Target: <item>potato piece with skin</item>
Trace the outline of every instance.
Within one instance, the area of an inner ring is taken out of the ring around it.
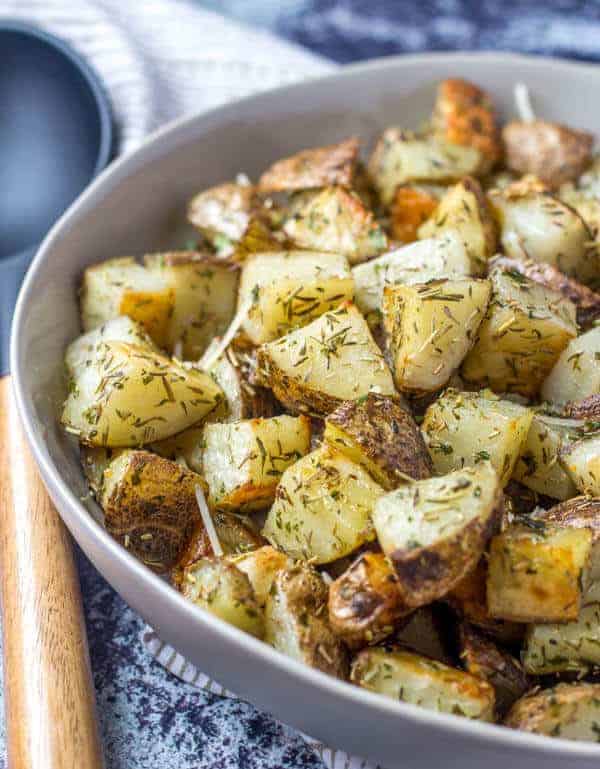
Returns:
[[[588,396],[600,394],[600,326],[597,326],[571,341],[563,351],[541,387],[541,398],[555,404],[562,404],[566,402],[579,400]]]
[[[478,149],[483,157],[479,169],[481,173],[488,173],[501,158],[503,150],[496,112],[490,94],[468,81],[452,77],[439,83],[432,119],[432,126],[435,134],[453,143]]]
[[[388,354],[393,366],[394,381],[398,389],[402,392],[418,395],[436,391],[443,387],[458,368],[475,341],[477,331],[486,311],[491,292],[490,281],[465,278],[461,279],[441,279],[409,286],[385,286],[382,309]]]
[[[487,637],[476,628],[466,623],[462,623],[459,628],[459,651],[462,664],[467,672],[490,683],[493,687],[495,692],[496,714],[500,717],[504,716],[513,704],[517,700],[532,688],[532,682],[518,660]]]
[[[438,198],[415,186],[403,186],[396,189],[390,209],[390,230],[392,238],[403,243],[411,243],[417,239],[420,226],[436,211],[439,202]]]
[[[471,273],[477,275],[485,274],[487,261],[494,254],[497,243],[497,230],[487,200],[478,182],[470,177],[466,177],[458,184],[450,188],[439,204],[433,215],[419,228],[418,235],[420,239],[436,237],[449,232],[455,233],[461,238],[471,262]]]
[[[444,600],[461,619],[481,629],[489,636],[504,644],[517,644],[522,641],[525,630],[525,625],[492,617],[489,613],[487,604],[486,587],[487,574],[488,570],[487,561],[485,555],[472,570],[445,595]]]
[[[538,734],[572,740],[598,742],[598,725],[600,717],[600,684],[580,682],[578,683],[563,683],[549,689],[535,690],[519,700],[513,705],[504,722],[505,726]]]
[[[260,383],[270,387],[279,401],[293,413],[328,414],[344,401],[360,398],[372,391],[385,395],[395,395],[395,390],[391,373],[363,317],[353,304],[345,303],[335,310],[326,313],[308,325],[276,341],[262,345],[258,352],[258,379]]]
[[[393,398],[372,393],[354,401],[347,401],[326,417],[323,440],[353,461],[363,466],[384,489],[391,490],[408,480],[426,478],[431,475],[431,461],[419,429],[410,413]]]
[[[592,327],[595,320],[600,319],[600,295],[586,286],[572,278],[568,277],[555,267],[545,262],[537,262],[530,259],[521,259],[504,256],[496,256],[488,262],[490,270],[497,268],[507,272],[512,272],[526,277],[552,290],[560,293],[575,305],[578,325],[584,328]]]
[[[143,562],[155,571],[164,572],[172,567],[191,537],[194,527],[200,518],[195,492],[196,487],[206,488],[202,477],[183,468],[177,464],[146,451],[131,450],[122,452],[108,464],[103,475],[101,505],[104,511],[106,528],[112,536]]]
[[[560,355],[577,333],[574,305],[559,294],[543,287],[525,277],[500,271],[495,271],[489,276],[492,283],[492,297],[485,317],[479,328],[476,342],[464,361],[460,373],[467,382],[490,387],[496,392],[508,392],[519,393],[527,397],[535,396]]]
[[[337,254],[308,251],[287,251],[275,253],[256,254],[243,265],[237,308],[249,305],[249,310],[242,327],[253,344],[260,344],[274,340],[294,329],[306,325],[327,311],[334,309],[344,301],[352,300],[354,292],[354,283],[346,257]]]
[[[502,131],[502,137],[505,149],[505,161],[508,168],[519,174],[532,174],[553,187],[558,187],[565,182],[576,180],[591,162],[594,138],[592,134],[570,128],[561,124],[538,120],[530,122],[512,121],[505,125]]]
[[[595,394],[579,400],[571,401],[566,404],[563,409],[564,417],[593,422],[600,421],[600,394]]]
[[[353,268],[352,272],[355,283],[355,302],[360,311],[364,313],[368,321],[379,321],[384,288],[389,285],[403,284],[408,285],[427,282],[428,280],[442,278],[457,278],[469,275],[471,267],[469,258],[461,239],[455,233],[449,232],[438,237],[422,240],[389,252]]]
[[[265,633],[265,620],[263,611],[257,600],[247,575],[236,568],[232,563],[216,558],[202,558],[185,569],[180,587],[181,594],[196,605],[232,625],[249,634],[262,639]]]
[[[126,342],[159,353],[158,349],[143,327],[127,316],[119,316],[110,320],[98,327],[80,336],[68,345],[65,355],[65,366],[70,377],[76,376],[82,369],[92,364],[98,353],[103,342],[114,341]]]
[[[572,208],[548,192],[540,192],[526,187],[522,190],[512,186],[502,191],[491,192],[488,197],[499,226],[501,247],[504,253],[509,257],[521,260],[526,259],[549,264],[568,276],[586,284],[597,278],[600,261],[593,245],[593,235],[580,215]]]
[[[418,182],[451,182],[456,181],[469,174],[476,174],[481,165],[481,153],[473,147],[468,147],[431,137],[421,138],[395,127],[385,129],[369,159],[368,172],[384,204],[389,206],[393,200],[397,187]]]
[[[506,485],[510,478],[529,431],[534,413],[528,408],[485,392],[481,393],[460,392],[449,388],[427,410],[422,426],[422,430],[437,473],[442,474],[489,460],[497,472],[502,486]]]
[[[310,560],[316,564],[326,564],[348,555],[374,538],[371,516],[374,504],[383,491],[362,467],[329,446],[323,446],[309,454],[286,470],[278,485],[274,504],[268,514],[262,533],[272,544],[296,559]]]
[[[208,504],[219,509],[239,510],[246,512],[263,509],[269,506],[274,499],[277,485],[284,471],[309,452],[310,444],[310,420],[304,416],[296,417],[283,415],[266,419],[254,419],[225,424],[221,423],[207,424],[204,429],[203,471],[209,490]]]
[[[214,336],[222,334],[227,328],[234,314],[237,291],[238,275],[236,270],[213,256],[187,251],[176,252],[148,254],[143,258],[146,268],[166,282],[174,292],[173,310],[169,319],[167,335],[167,349],[178,358],[186,360],[198,360]]]
[[[190,223],[212,242],[222,257],[233,253],[233,244],[241,239],[253,218],[260,215],[261,205],[257,196],[255,187],[250,184],[244,184],[229,182],[204,190],[193,197],[189,202],[187,216]]]
[[[174,304],[174,292],[167,282],[161,276],[154,274],[137,263],[133,257],[124,257],[106,260],[87,268],[83,276],[80,299],[83,330],[87,332],[114,318],[125,315],[140,324],[159,347],[165,347],[168,340],[168,327]]]
[[[367,209],[357,194],[339,187],[327,187],[314,193],[306,193],[294,214],[288,218],[283,227],[285,233],[298,248],[330,252],[345,256],[352,265],[366,260],[383,252],[387,247],[387,236],[375,219],[372,212]]]
[[[416,608],[444,596],[477,564],[488,542],[498,527],[502,510],[502,493],[497,474],[489,462],[480,465],[451,473],[443,477],[412,482],[379,498],[375,505],[372,518],[380,545],[394,566],[399,577],[399,586],[407,605]]]
[[[288,556],[267,544],[247,553],[230,556],[229,560],[241,571],[247,575],[254,590],[255,595],[260,605],[264,607],[270,594],[275,579],[280,572],[291,569],[294,565],[293,561]]]
[[[405,605],[398,586],[398,578],[393,567],[381,552],[364,552],[332,584],[329,589],[328,611],[331,628],[350,648],[357,648],[381,640],[392,633],[397,622],[411,610]]]
[[[81,442],[91,445],[110,447],[136,447],[177,434],[205,418],[223,399],[222,391],[208,374],[185,368],[166,357],[137,346],[121,342],[103,342],[98,347],[97,356],[71,383],[61,420],[67,431],[77,436]]]
[[[577,619],[581,605],[582,583],[586,577],[592,542],[592,535],[590,530],[538,525],[534,520],[529,526],[513,525],[492,539],[490,547],[487,587],[487,599],[489,612],[494,617],[520,622],[566,622]]]
[[[84,474],[89,484],[91,490],[96,499],[100,499],[102,493],[105,470],[109,465],[123,450],[100,447],[93,447],[80,444],[80,459]]]
[[[355,136],[335,144],[304,150],[276,162],[261,175],[258,186],[260,192],[269,192],[299,190],[324,187],[334,185],[351,188],[359,149],[359,141]]]
[[[418,705],[427,709],[493,722],[494,712],[494,689],[487,682],[437,661],[394,647],[385,648],[378,647],[362,650],[352,663],[351,680],[361,687],[394,699]]]
[[[578,496],[567,500],[556,505],[547,510],[539,509],[536,513],[536,517],[548,524],[578,529],[582,528],[592,530],[592,549],[590,557],[589,572],[590,580],[600,582],[600,497]]]
[[[596,431],[586,435],[581,439],[563,448],[560,456],[561,462],[566,469],[580,493],[595,496],[600,496],[600,432]]]
[[[541,414],[534,414],[530,428],[513,471],[513,478],[536,492],[560,500],[565,500],[575,495],[577,491],[572,479],[559,460],[562,449],[578,437],[577,430],[583,426],[583,422],[552,417]]]
[[[600,585],[595,583],[585,592],[578,618],[572,622],[533,624],[529,625],[522,654],[523,663],[527,671],[535,675],[575,673],[580,676],[600,668]]]
[[[328,592],[324,581],[316,571],[307,565],[299,565],[291,569],[278,573],[269,592],[265,609],[266,629],[265,641],[276,649],[290,657],[338,678],[345,679],[348,674],[348,663],[347,654],[342,643],[333,633],[327,621],[326,607]]]

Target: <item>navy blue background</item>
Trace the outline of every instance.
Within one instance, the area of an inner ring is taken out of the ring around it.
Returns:
[[[109,769],[313,769],[323,764],[302,738],[249,705],[207,695],[175,680],[143,652],[139,639],[143,624],[79,553],[79,563],[102,732]],[[535,3],[512,0],[421,0],[417,2],[382,0],[216,0],[197,0],[201,5],[270,30],[341,63],[389,54],[425,50],[471,49],[502,49],[546,53],[586,59],[600,58],[600,3],[564,0]],[[5,758],[0,750],[0,769],[5,768]]]

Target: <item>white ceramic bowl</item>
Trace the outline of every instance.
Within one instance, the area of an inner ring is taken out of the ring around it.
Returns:
[[[93,505],[83,501],[86,489],[75,446],[61,431],[57,418],[63,393],[62,373],[64,346],[79,333],[77,286],[83,267],[102,259],[180,245],[178,223],[188,197],[196,191],[233,177],[241,169],[254,178],[270,161],[308,146],[331,142],[356,133],[369,143],[388,124],[416,127],[431,111],[435,82],[449,76],[467,77],[490,90],[506,118],[513,112],[513,85],[519,80],[529,85],[539,115],[593,131],[600,123],[600,68],[554,60],[490,54],[437,54],[386,59],[351,67],[327,77],[259,95],[171,125],[149,139],[139,150],[109,167],[60,220],[41,246],[22,290],[13,326],[11,365],[17,400],[29,441],[53,501],[76,540],[101,573],[162,637],[220,683],[279,718],[332,745],[371,758],[390,768],[473,767],[524,767],[540,769],[599,766],[600,746],[529,735],[448,715],[437,714],[365,692],[284,657],[266,645],[193,606],[116,544],[97,522]]]

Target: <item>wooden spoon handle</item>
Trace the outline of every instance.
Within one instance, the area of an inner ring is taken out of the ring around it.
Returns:
[[[0,575],[2,594],[5,704],[9,766],[14,769],[100,769],[103,765],[95,712],[94,695],[78,577],[69,536],[47,494],[25,441],[13,397],[10,377],[0,378]]]

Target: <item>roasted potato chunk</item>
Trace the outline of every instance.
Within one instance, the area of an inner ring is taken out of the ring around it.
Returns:
[[[259,382],[270,387],[279,401],[290,410],[296,413],[306,412],[321,415],[331,412],[343,401],[357,399],[373,391],[392,396],[395,390],[391,373],[363,317],[353,304],[347,303],[334,310],[326,313],[308,325],[276,341],[262,345],[258,353]]]
[[[502,509],[502,493],[497,474],[489,462],[451,473],[443,477],[411,482],[379,498],[373,511],[373,521],[380,545],[393,564],[399,577],[399,586],[407,605],[416,608],[444,596],[477,564],[490,538],[498,527]]]
[[[489,198],[500,229],[500,240],[503,252],[509,257],[521,260],[526,259],[549,264],[568,276],[584,283],[590,282],[598,275],[599,261],[593,246],[593,236],[583,219],[575,210],[548,192],[533,190],[529,187],[522,188],[511,186],[504,190],[490,193]]]
[[[169,323],[174,307],[174,291],[165,279],[139,265],[132,256],[106,260],[87,268],[84,273],[81,288],[81,318],[84,331],[90,331],[112,319],[125,315],[140,324],[159,347],[165,347],[168,341]]]
[[[187,544],[200,517],[196,496],[196,487],[205,488],[203,478],[177,464],[146,451],[131,450],[122,452],[108,464],[104,471],[100,503],[104,511],[106,528],[112,536],[143,562],[155,571],[164,572],[172,567]]]
[[[566,402],[579,400],[588,396],[600,394],[600,326],[597,326],[571,341],[563,351],[543,384],[541,391],[542,398],[555,404],[562,404]]]
[[[506,485],[510,478],[529,431],[533,415],[530,409],[510,401],[501,399],[488,392],[479,393],[461,392],[449,389],[427,409],[422,428],[436,473],[442,474],[489,460],[497,472],[502,486]]]
[[[595,496],[600,496],[600,433],[596,431],[588,434],[583,438],[563,448],[560,456],[562,464],[566,469],[580,493]]]
[[[307,251],[286,251],[277,253],[258,254],[244,263],[240,284],[238,307],[249,305],[249,311],[242,327],[251,341],[256,344],[272,341],[294,329],[306,325],[322,314],[353,298],[354,282],[346,258],[337,254]]]
[[[521,259],[502,256],[498,256],[491,259],[489,265],[490,269],[498,268],[504,271],[516,273],[524,276],[552,290],[560,293],[575,305],[578,325],[584,328],[588,328],[593,325],[596,320],[600,319],[600,295],[586,286],[572,278],[568,277],[555,267],[545,262],[537,262],[530,259]],[[515,279],[519,279],[516,275]]]
[[[598,742],[598,720],[600,712],[600,684],[581,683],[562,683],[550,689],[536,690],[517,701],[511,709],[504,722],[506,726],[544,735],[579,741]]]
[[[283,229],[291,241],[299,248],[330,252],[345,256],[352,265],[382,253],[387,248],[387,236],[375,219],[372,212],[367,209],[357,194],[339,187],[327,187],[314,193],[306,193],[297,209],[285,222]]]
[[[109,465],[124,449],[113,449],[80,444],[80,458],[84,474],[88,482],[91,492],[97,500],[101,499],[104,480],[104,471]]]
[[[543,524],[536,526],[513,525],[491,540],[487,586],[487,599],[489,611],[492,616],[518,622],[566,622],[577,619],[581,603],[582,584],[585,579],[591,550],[592,536],[590,530],[547,526]]]
[[[440,279],[408,286],[404,285],[387,286],[384,290],[382,310],[388,353],[393,366],[394,381],[399,391],[420,395],[438,390],[445,385],[460,365],[475,341],[478,328],[484,317],[491,292],[490,281],[467,278],[457,279]]]
[[[258,189],[263,192],[290,191],[317,188],[335,185],[346,187],[352,186],[359,148],[359,139],[352,137],[336,144],[304,150],[296,154],[278,161],[263,173],[259,180]]]
[[[532,687],[532,683],[524,669],[515,657],[500,647],[473,626],[463,623],[459,627],[459,642],[460,656],[464,669],[473,676],[484,680],[491,684],[495,692],[496,715],[500,717],[504,716],[516,700],[523,696]]]
[[[189,222],[201,232],[213,245],[221,257],[230,256],[234,250],[234,244],[241,239],[253,218],[261,216],[261,204],[254,186],[248,183],[229,182],[203,191],[194,196],[189,202],[187,214]]]
[[[461,238],[471,262],[471,273],[478,275],[485,274],[487,261],[495,252],[497,241],[496,225],[494,221],[485,196],[478,182],[474,178],[466,177],[458,184],[451,188],[441,200],[433,215],[419,228],[418,235],[420,239],[434,237],[451,232],[455,233]]]
[[[542,414],[535,414],[513,471],[513,477],[532,490],[555,499],[566,500],[578,493],[571,478],[559,460],[562,448],[576,439],[578,423],[573,420],[568,420],[546,416]]]
[[[540,509],[536,511],[536,517],[549,524],[571,528],[578,528],[590,529],[592,533],[592,548],[589,565],[591,582],[600,581],[600,497],[578,496],[567,500],[556,505],[547,510]]]
[[[62,424],[83,443],[108,447],[135,447],[175,435],[206,417],[224,399],[221,390],[209,375],[196,370],[186,369],[174,361],[141,347],[121,342],[103,342],[98,347],[97,355],[91,363],[72,379],[62,415]]]
[[[169,351],[180,359],[197,360],[203,354],[213,337],[222,334],[227,328],[234,314],[238,280],[238,273],[232,267],[209,256],[184,251],[164,253],[149,254],[144,257],[145,266],[153,274],[165,281],[174,293],[173,309],[168,322],[166,345]]]
[[[327,601],[327,587],[318,573],[308,565],[300,565],[291,569],[278,573],[270,590],[265,609],[266,627],[266,641],[279,651],[295,659],[339,678],[346,679],[348,674],[348,664],[347,655],[342,643],[333,633],[327,621],[326,607]]]
[[[596,422],[600,421],[600,394],[595,394],[579,400],[568,402],[563,409],[563,413],[565,417],[579,420],[583,420],[591,422]]]
[[[403,186],[396,189],[390,209],[390,231],[393,239],[402,243],[411,243],[417,239],[420,226],[436,211],[439,202],[438,198],[423,189],[416,186]]]
[[[482,157],[479,171],[487,174],[496,164],[502,155],[502,145],[500,132],[497,123],[497,115],[490,95],[469,81],[456,78],[450,78],[439,83],[432,119],[432,126],[435,134],[453,143],[478,149]]]
[[[539,120],[531,122],[513,121],[504,126],[502,133],[505,151],[505,162],[510,170],[520,174],[532,174],[552,187],[557,187],[566,182],[576,180],[591,162],[594,139],[593,135],[586,132],[576,130],[560,124]]]
[[[354,648],[381,640],[393,632],[395,624],[410,611],[404,604],[398,585],[398,578],[393,567],[382,553],[374,552],[364,552],[330,586],[328,603],[329,621],[332,629],[349,647]]]
[[[317,564],[329,563],[347,555],[375,537],[370,517],[374,504],[383,491],[362,467],[329,446],[323,446],[309,454],[288,469],[283,475],[278,485],[274,504],[268,514],[262,534],[274,545],[294,558],[308,560]]]
[[[456,181],[467,175],[477,173],[481,165],[482,154],[475,147],[468,147],[432,137],[420,138],[394,127],[385,130],[379,140],[369,161],[368,172],[384,204],[389,205],[393,200],[397,187],[408,184],[423,182],[451,182]]]
[[[257,600],[247,575],[225,560],[214,558],[202,558],[185,569],[180,587],[181,593],[196,605],[232,625],[258,638],[263,638],[265,633],[265,620],[263,610]]]
[[[492,617],[488,611],[486,591],[486,586],[488,567],[485,555],[472,570],[445,596],[444,600],[462,620],[483,630],[486,634],[502,643],[509,644],[520,643],[524,637],[525,625]]]
[[[514,392],[534,397],[563,350],[576,335],[575,309],[572,303],[560,295],[522,276],[517,279],[513,273],[494,271],[490,276],[493,289],[486,316],[480,326],[476,342],[463,363],[461,374],[466,381],[490,387],[496,392]]]
[[[259,548],[243,554],[230,556],[229,560],[234,563],[237,568],[248,576],[258,602],[264,607],[271,592],[275,578],[282,571],[291,569],[294,565],[293,561],[288,556],[267,544]]]
[[[454,233],[448,232],[439,237],[422,240],[392,251],[365,263],[355,266],[352,271],[355,282],[355,301],[358,307],[366,316],[370,323],[379,321],[384,289],[387,285],[425,283],[431,279],[446,278],[459,278],[470,274],[471,266],[463,241]]]
[[[412,416],[394,398],[371,393],[355,401],[347,401],[326,417],[324,440],[353,461],[363,466],[384,489],[392,490],[408,479],[428,478],[431,474],[431,461],[419,430]]]
[[[282,415],[266,419],[245,420],[233,423],[219,423],[207,424],[204,429],[203,471],[209,490],[209,505],[219,509],[241,510],[245,512],[267,508],[272,503],[277,485],[284,471],[308,452],[310,447],[310,420],[304,416],[296,417]]]
[[[351,680],[359,686],[391,698],[418,705],[427,709],[464,716],[468,718],[492,721],[494,716],[494,691],[492,686],[483,680],[434,660],[397,648],[372,648],[361,651],[352,664]]]

